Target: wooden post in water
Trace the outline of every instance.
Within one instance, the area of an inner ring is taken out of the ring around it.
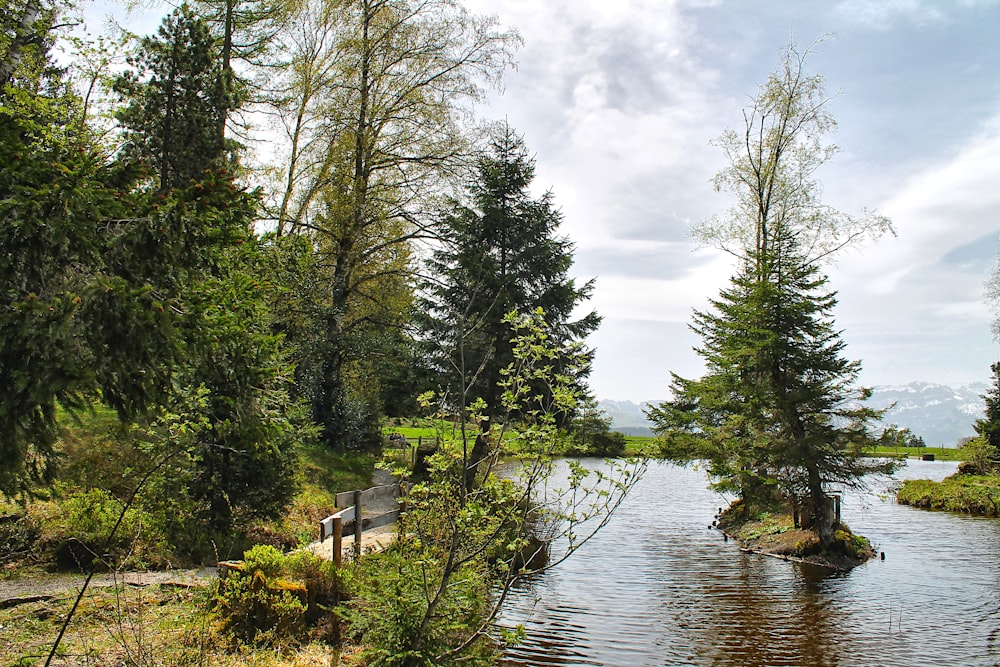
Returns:
[[[363,526],[363,516],[361,500],[362,491],[356,489],[354,493],[355,519],[354,548],[355,556],[359,557],[361,553],[361,537]]]
[[[342,539],[343,519],[338,516],[333,519],[332,553],[333,559],[336,568],[341,568],[343,559],[342,548]]]

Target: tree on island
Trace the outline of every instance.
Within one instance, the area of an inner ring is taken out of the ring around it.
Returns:
[[[843,357],[845,345],[831,315],[837,299],[820,267],[839,250],[866,237],[876,237],[893,230],[888,219],[870,214],[857,218],[822,205],[815,172],[837,149],[822,143],[822,136],[836,126],[827,108],[822,77],[804,72],[805,53],[792,44],[787,48],[781,67],[770,75],[744,114],[744,132],[726,131],[718,141],[729,163],[715,178],[716,189],[734,194],[737,202],[726,217],[705,222],[695,232],[700,239],[735,256],[738,270],[709,311],[696,312],[691,327],[703,340],[697,351],[706,363],[706,374],[696,381],[673,375],[671,399],[647,411],[672,459],[704,458],[717,489],[736,494],[749,511],[792,503],[803,509],[824,548],[833,545],[835,517],[831,489],[861,485],[864,476],[890,467],[863,455],[877,443],[871,430],[883,412],[863,406],[871,391],[855,387],[861,363]]]

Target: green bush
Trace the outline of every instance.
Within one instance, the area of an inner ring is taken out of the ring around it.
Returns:
[[[302,550],[286,556],[270,545],[257,545],[246,552],[242,563],[231,567],[220,578],[213,604],[214,610],[220,619],[220,629],[238,642],[259,646],[285,646],[298,644],[316,629],[328,639],[336,639],[337,627],[331,611],[340,600],[339,577],[332,564]]]
[[[626,437],[622,432],[608,432],[602,433],[589,433],[584,441],[574,441],[567,447],[566,456],[594,457],[613,458],[622,456],[625,452],[626,444]]]
[[[437,661],[436,657],[461,643],[483,620],[488,608],[488,575],[472,566],[464,567],[451,578],[447,593],[437,600],[437,608],[429,610],[435,591],[425,588],[424,581],[440,581],[439,563],[430,559],[415,557],[420,551],[419,546],[407,553],[414,544],[366,558],[363,568],[354,570],[350,583],[352,603],[341,610],[356,641],[363,647],[360,655],[364,664],[400,667],[431,665],[453,665],[483,666],[495,664],[491,645],[477,642],[469,651],[444,662]]]
[[[49,511],[41,518],[42,526],[41,544],[44,548],[52,551],[58,566],[64,569],[113,569],[124,565],[133,568],[163,563],[165,546],[152,526],[154,522],[150,516],[137,507],[131,507],[125,513],[120,525],[114,530],[125,504],[102,489],[72,492],[60,504],[57,511]]]
[[[966,460],[971,466],[971,473],[982,475],[988,474],[993,471],[994,467],[993,461],[996,460],[998,455],[997,448],[989,443],[985,438],[980,436],[972,439],[965,443],[962,447],[962,452]]]

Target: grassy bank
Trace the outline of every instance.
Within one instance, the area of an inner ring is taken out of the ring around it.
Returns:
[[[940,482],[924,480],[907,480],[897,494],[897,501],[901,504],[930,509],[953,511],[986,516],[1000,516],[1000,475],[954,475]]]
[[[893,456],[901,458],[917,457],[918,458],[925,454],[934,454],[935,460],[958,461],[967,460],[962,449],[945,447],[877,447],[873,453],[880,456]]]
[[[966,452],[961,449],[944,447],[877,447],[871,454],[878,456],[890,456],[900,458],[918,458],[926,454],[934,454],[935,460],[952,461],[962,461],[967,459]],[[660,446],[656,437],[640,436],[626,436],[626,456],[645,456],[655,458],[660,456]]]

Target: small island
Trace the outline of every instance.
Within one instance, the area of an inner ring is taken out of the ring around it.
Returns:
[[[973,423],[977,436],[962,445],[963,459],[955,474],[939,482],[927,480],[906,480],[897,493],[897,500],[900,504],[929,509],[952,511],[981,516],[1000,516],[1000,438],[1000,363],[994,363],[991,367],[994,379],[991,390],[985,396],[985,416]]]
[[[736,501],[719,516],[716,526],[729,539],[735,539],[744,550],[808,565],[839,571],[848,571],[868,561],[878,554],[866,537],[853,534],[848,526],[836,518],[833,525],[833,541],[824,545],[809,519],[796,512],[783,511],[776,507],[774,511],[748,512],[743,502]]]

